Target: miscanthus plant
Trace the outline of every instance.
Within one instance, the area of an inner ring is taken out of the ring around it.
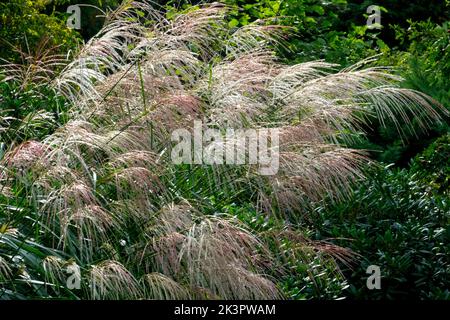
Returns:
[[[104,28],[68,61],[60,57],[44,55],[41,59],[27,60],[28,65],[8,65],[3,68],[3,83],[14,84],[29,82],[45,88],[70,104],[63,121],[43,136],[13,140],[7,117],[0,117],[2,137],[9,136],[9,144],[3,144],[0,166],[0,298],[147,299],[219,298],[260,299],[284,297],[277,281],[291,271],[285,266],[302,259],[331,265],[338,277],[338,262],[349,263],[353,253],[328,243],[309,241],[295,228],[295,217],[307,215],[309,204],[326,196],[345,197],[353,183],[363,177],[361,166],[368,162],[363,152],[346,148],[344,144],[363,131],[373,117],[398,123],[414,121],[424,128],[440,119],[435,102],[419,92],[399,88],[401,79],[384,67],[368,67],[370,60],[343,70],[322,60],[288,66],[279,62],[274,51],[289,35],[289,29],[262,20],[238,29],[230,29],[226,21],[227,7],[217,4],[195,7],[168,20],[148,3],[141,1],[126,1],[107,16]],[[276,128],[280,130],[280,169],[274,176],[260,176],[255,165],[174,165],[170,157],[170,134],[177,128],[191,129],[195,119],[215,128]],[[222,213],[219,203],[252,203],[260,215],[285,221],[278,228],[259,232],[230,214]],[[18,122],[27,125],[26,117]]]

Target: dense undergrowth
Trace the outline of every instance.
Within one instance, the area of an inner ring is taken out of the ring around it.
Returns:
[[[275,7],[273,0],[238,9],[218,4],[178,7],[169,2],[164,13],[142,1],[126,1],[105,18],[105,26],[81,48],[69,30],[58,31],[52,40],[31,38],[33,50],[0,51],[3,58],[9,60],[0,73],[0,299],[178,299],[189,298],[258,299],[277,298],[300,299],[380,299],[448,299],[449,249],[448,94],[448,26],[429,22],[413,23],[408,31],[396,30],[399,39],[408,39],[403,51],[389,48],[377,35],[353,26],[352,31],[332,31],[340,22],[337,15],[327,15],[328,10],[345,5],[345,0],[317,7],[301,2],[290,8]],[[170,133],[177,128],[192,129],[194,119],[216,128],[280,128],[280,170],[275,176],[261,176],[254,165],[229,166],[175,165],[170,157]],[[380,265],[382,272],[382,290],[367,290],[365,282],[368,265]],[[315,34],[307,30],[317,19],[326,27]],[[80,288],[68,286],[76,272],[80,270]],[[20,31],[15,27],[7,39],[14,41]],[[429,141],[438,136],[443,136],[422,153]],[[62,17],[40,18],[46,21],[63,21]],[[397,64],[399,71],[383,66]],[[291,13],[296,11],[298,20],[292,21]],[[44,3],[30,8],[43,10]],[[57,40],[65,33],[68,41]],[[382,57],[370,58],[383,50]]]
[[[370,176],[370,180],[357,188],[347,202],[337,205],[317,207],[317,215],[313,225],[317,237],[343,238],[335,243],[349,248],[361,254],[360,265],[346,271],[350,285],[348,294],[355,298],[371,297],[375,299],[450,299],[448,285],[449,279],[449,246],[450,236],[449,221],[450,217],[449,188],[449,172],[448,159],[450,143],[448,135],[439,139],[422,154],[413,159],[409,169],[401,169],[389,167],[375,170]],[[363,284],[367,277],[365,271],[369,265],[379,265],[383,271],[382,278],[383,285],[381,289],[371,293]]]

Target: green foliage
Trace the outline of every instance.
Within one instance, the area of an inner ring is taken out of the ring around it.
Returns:
[[[296,51],[298,52],[296,60],[301,61],[307,61],[313,59],[324,59],[330,62],[337,63],[343,66],[349,66],[363,59],[380,54],[386,54],[389,50],[388,46],[379,38],[379,32],[370,31],[365,25],[363,26],[352,25],[350,30],[345,32],[333,30],[322,34],[318,34],[309,40],[300,41],[296,43]]]
[[[316,0],[277,1],[272,0],[254,1],[232,0],[224,0],[225,3],[236,8],[232,14],[233,24],[237,26],[243,26],[258,19],[266,19],[279,18],[281,22],[292,27],[296,28],[298,32],[308,34],[313,30],[319,33],[329,29],[337,21],[338,17],[336,10],[342,9],[346,2],[345,0],[333,0],[326,3]]]
[[[79,0],[55,0],[47,5],[47,11],[51,10],[52,13],[63,18],[67,16],[66,12],[69,5],[80,5],[81,15],[80,19],[81,29],[76,31],[81,34],[83,39],[87,41],[92,37],[100,30],[104,23],[104,13],[108,10],[112,10],[116,8],[121,4],[122,0],[84,0],[80,2]]]

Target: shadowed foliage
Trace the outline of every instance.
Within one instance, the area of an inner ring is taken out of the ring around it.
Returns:
[[[260,21],[232,30],[225,19],[228,7],[216,3],[191,9],[168,20],[148,3],[141,1],[126,1],[109,15],[102,30],[84,45],[70,61],[45,55],[29,61],[37,69],[11,64],[2,68],[6,83],[24,83],[29,77],[34,85],[48,86],[56,96],[66,99],[66,121],[61,122],[44,136],[24,138],[8,144],[1,158],[0,275],[2,298],[57,297],[98,299],[209,298],[238,299],[271,299],[284,297],[276,283],[294,259],[326,261],[339,274],[338,262],[349,265],[355,254],[328,242],[307,240],[294,228],[278,228],[273,235],[260,234],[232,215],[211,208],[211,198],[220,189],[223,197],[252,203],[263,216],[289,221],[308,214],[310,204],[328,196],[338,200],[348,196],[352,184],[364,177],[361,167],[369,161],[362,152],[345,147],[354,133],[363,134],[364,125],[375,117],[409,125],[413,119],[423,129],[440,120],[441,106],[421,92],[399,88],[400,78],[385,67],[370,67],[372,58],[340,71],[337,65],[318,61],[289,66],[278,61],[274,52],[289,37],[289,29]],[[172,130],[180,128],[192,130],[195,119],[210,127],[244,129],[276,128],[280,130],[280,169],[274,176],[261,176],[256,165],[227,166],[175,165],[170,158]],[[71,291],[65,286],[68,265],[80,267],[81,276],[80,289]],[[17,121],[33,126],[35,120],[7,115],[0,118],[2,122]],[[288,241],[291,248],[283,252],[272,248],[276,238]],[[2,125],[2,135],[17,129]]]

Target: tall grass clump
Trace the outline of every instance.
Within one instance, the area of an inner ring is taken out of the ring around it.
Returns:
[[[270,299],[284,296],[278,280],[291,271],[286,266],[294,260],[324,261],[338,272],[338,262],[350,263],[352,252],[326,243],[312,241],[301,235],[296,226],[297,216],[308,216],[309,204],[328,195],[337,198],[346,197],[353,183],[363,177],[362,165],[368,162],[363,152],[344,147],[373,117],[408,123],[414,120],[425,128],[440,119],[438,105],[423,93],[398,87],[400,79],[386,67],[369,67],[371,59],[340,71],[337,65],[316,61],[293,65],[282,65],[274,52],[289,35],[289,29],[261,21],[232,30],[226,22],[227,7],[217,3],[193,8],[169,20],[145,1],[126,1],[108,16],[103,29],[68,60],[51,59],[41,67],[43,71],[33,75],[33,86],[44,86],[65,103],[64,119],[45,134],[3,145],[0,167],[0,298],[151,299],[221,298],[226,299]],[[194,120],[202,120],[205,126],[220,128],[276,128],[280,130],[280,169],[274,176],[261,176],[256,165],[174,165],[170,156],[172,130],[180,128],[192,130]],[[270,230],[258,230],[222,208],[231,203],[251,204],[259,214],[286,222]],[[34,69],[9,64],[3,71],[3,84],[18,84]],[[80,288],[67,288],[68,269],[80,269]],[[10,117],[1,115],[2,135],[11,136]],[[25,118],[16,121],[29,124]]]

